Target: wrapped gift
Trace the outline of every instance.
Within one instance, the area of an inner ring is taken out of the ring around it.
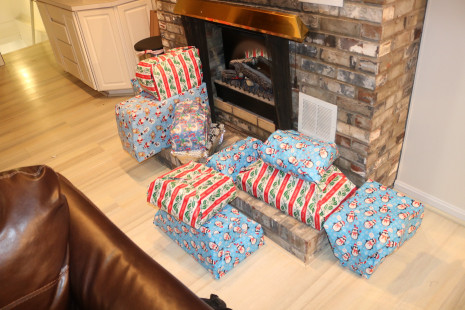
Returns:
[[[199,100],[186,100],[178,103],[175,108],[173,125],[171,131],[172,154],[181,156],[186,155],[193,155],[196,157],[207,157],[207,145],[211,122],[209,110],[209,105]]]
[[[157,178],[150,184],[148,192],[147,201],[173,216],[180,221],[195,228],[198,228],[207,221],[217,212],[223,208],[227,203],[236,197],[236,188],[231,178],[214,170],[200,163],[190,162],[171,171],[164,175]]]
[[[334,253],[342,265],[368,279],[384,258],[393,252],[414,235],[420,226],[424,213],[424,207],[421,203],[410,198],[404,194],[388,188],[369,179],[355,194],[354,196],[341,205],[341,209],[330,217],[324,225],[327,234]]]
[[[246,139],[238,141],[232,145],[214,154],[207,159],[206,165],[215,169],[229,176],[235,181],[237,175],[240,171],[259,159],[258,150],[262,143],[259,139],[248,137]]]
[[[345,199],[355,192],[356,188],[354,184],[335,166],[331,166],[326,171],[319,183],[309,182],[286,173],[266,164],[261,159],[248,167],[238,174],[236,181],[238,188],[243,190],[255,197],[275,207],[283,212],[308,225],[320,231],[323,223],[337,208]]]
[[[188,225],[179,221],[173,216],[161,210],[155,215],[154,224],[157,226],[213,275],[217,279],[223,276],[240,262],[249,256],[264,244],[264,235],[261,225],[249,219],[237,210],[229,205],[226,205],[221,211],[214,215],[211,219],[198,229],[195,229]]]
[[[118,131],[123,147],[127,151],[138,161],[140,162],[171,146],[170,133],[174,114],[175,104],[183,100],[194,100],[208,103],[208,99],[205,82],[199,86],[193,88],[184,93],[172,97],[166,100],[160,101],[155,100],[152,96],[143,91],[141,94],[120,103],[115,106],[115,112]]]
[[[169,50],[165,54],[147,59],[139,62],[136,68],[136,76],[142,88],[154,96],[158,100],[163,100],[184,92],[194,87],[198,86],[202,83],[203,75],[198,50],[194,47],[185,47]]]
[[[269,138],[263,143],[260,154],[264,162],[280,170],[310,182],[314,181],[319,182],[326,169],[330,167],[339,154],[335,143],[330,143],[315,139],[293,130],[277,130],[269,136]]]

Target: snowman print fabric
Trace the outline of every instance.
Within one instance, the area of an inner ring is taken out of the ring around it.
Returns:
[[[246,217],[236,209],[227,204],[222,210],[215,214],[211,219],[198,229],[195,229],[179,221],[169,214],[161,210],[156,213],[154,220],[154,224],[158,227],[213,275],[217,279],[222,277],[240,262],[249,256],[264,244],[264,235],[261,225]]]
[[[315,139],[293,130],[277,130],[264,142],[260,150],[260,155],[264,162],[282,171],[310,182],[319,182],[326,171],[338,156],[338,151],[335,143],[329,143]]]
[[[262,144],[260,140],[250,137],[245,138],[247,139],[241,140],[211,156],[207,160],[206,165],[213,168],[222,173],[229,176],[234,180],[235,180],[239,172],[253,163],[258,160],[259,157],[258,150]]]
[[[368,279],[377,267],[386,257],[397,249],[414,235],[421,224],[424,213],[424,206],[419,202],[408,197],[404,194],[388,188],[369,179],[355,194],[354,196],[341,205],[341,209],[330,217],[324,225],[327,234],[334,253],[342,265]]]

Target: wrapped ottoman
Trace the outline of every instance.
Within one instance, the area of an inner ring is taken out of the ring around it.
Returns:
[[[323,175],[319,183],[309,182],[279,170],[265,163],[260,159],[240,172],[236,179],[236,183],[239,189],[243,190],[257,198],[302,222],[318,230],[322,230],[322,225],[327,218],[333,213],[342,202],[355,192],[356,187],[338,168],[333,165],[329,167]]]
[[[115,113],[118,131],[123,147],[127,151],[139,162],[140,162],[171,146],[170,136],[170,132],[173,120],[175,106],[178,102],[188,100],[208,102],[205,82],[198,87],[195,87],[186,92],[162,101],[157,101],[150,95],[145,92],[141,92],[141,94],[120,103],[115,106]]]
[[[154,224],[156,225],[205,268],[217,279],[223,276],[240,262],[246,258],[264,244],[264,237],[261,225],[247,218],[237,210],[229,205],[226,205],[223,209],[214,215],[211,219],[198,229],[195,229],[188,225],[179,221],[174,217],[167,213],[161,210],[156,213],[154,220]]]
[[[424,206],[419,202],[407,197],[403,194],[369,179],[355,194],[354,196],[341,205],[341,209],[330,217],[324,225],[327,234],[334,253],[342,265],[368,279],[373,272],[383,260],[387,256],[393,252],[414,235],[421,224],[424,213]]]
[[[212,217],[228,203],[236,197],[236,188],[231,178],[214,170],[200,163],[190,162],[157,178],[149,185],[147,201],[173,216],[179,221],[198,229]]]
[[[201,63],[197,48],[189,46],[173,49],[168,51],[162,55],[143,60],[136,66],[136,77],[143,89],[154,96],[157,100],[163,100],[184,92],[194,87],[199,86],[202,82],[203,76]]]

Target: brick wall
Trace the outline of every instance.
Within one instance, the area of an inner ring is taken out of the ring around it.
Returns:
[[[370,0],[344,1],[344,6],[340,8],[331,6],[302,3],[295,0],[237,0],[228,2],[251,5],[263,8],[283,11],[299,15],[310,31],[303,43],[290,42],[291,80],[297,75],[298,89],[294,89],[293,102],[293,118],[297,127],[298,90],[338,106],[338,118],[336,140],[342,153],[336,164],[357,184],[361,184],[369,177],[387,185],[392,185],[396,176],[405,130],[405,126],[416,67],[419,45],[427,0]],[[186,41],[180,18],[172,13],[176,0],[156,0],[164,46],[171,47],[186,45]]]

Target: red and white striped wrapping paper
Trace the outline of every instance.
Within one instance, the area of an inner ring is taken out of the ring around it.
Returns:
[[[323,223],[337,208],[343,201],[355,192],[356,187],[338,168],[333,165],[326,172],[319,183],[309,182],[286,173],[266,164],[261,159],[240,172],[236,179],[237,186],[255,197],[275,207],[283,212],[320,231]]]
[[[236,197],[236,187],[231,178],[219,172],[200,163],[190,162],[155,179],[150,185],[148,191],[147,201],[175,217],[180,221],[198,229],[217,212],[222,209],[225,205]]]
[[[167,51],[165,54],[150,58],[139,62],[136,68],[136,77],[143,89],[151,94],[158,100],[163,100],[184,92],[194,87],[198,86],[202,83],[203,75],[201,63],[197,47],[188,46]]]

